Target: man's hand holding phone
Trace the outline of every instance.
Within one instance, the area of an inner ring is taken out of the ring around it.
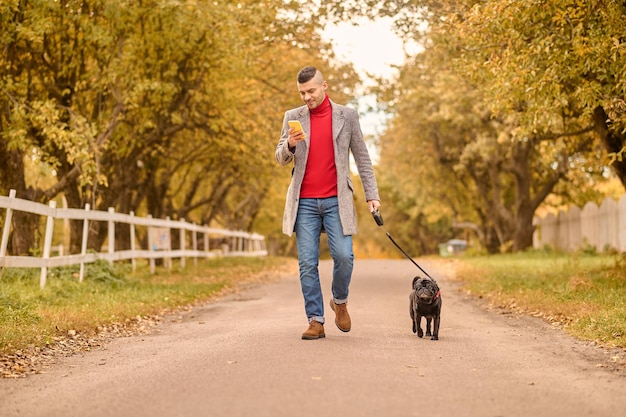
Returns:
[[[305,135],[300,121],[296,120],[289,120],[288,123],[290,127],[289,132],[288,143],[290,148],[295,147],[298,142],[305,139]]]

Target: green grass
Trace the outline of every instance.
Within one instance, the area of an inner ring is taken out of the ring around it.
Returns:
[[[143,265],[132,271],[130,265],[118,263],[112,266],[105,261],[85,265],[85,277],[82,283],[78,282],[78,266],[50,269],[46,285],[42,290],[39,286],[39,269],[3,269],[0,276],[0,355],[11,354],[24,348],[42,346],[53,341],[56,336],[66,335],[69,329],[84,334],[94,334],[99,327],[124,323],[137,317],[155,315],[180,307],[210,299],[220,292],[249,282],[270,279],[283,273],[298,273],[295,259],[273,257],[217,258],[199,261],[196,267],[188,260],[186,268],[181,268],[175,261],[172,270],[158,267],[155,274],[151,274],[147,265]]]
[[[606,346],[626,348],[626,257],[618,255],[595,255],[575,254],[571,255],[539,252],[531,252],[520,254],[462,258],[462,266],[457,272],[457,278],[464,282],[464,288],[473,295],[487,298],[496,305],[513,309],[525,313],[543,317],[549,321],[563,324],[567,332],[582,340],[595,341]]]

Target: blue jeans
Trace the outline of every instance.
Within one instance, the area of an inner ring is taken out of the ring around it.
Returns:
[[[354,258],[351,235],[344,235],[340,221],[337,196],[320,199],[310,198],[300,199],[295,226],[296,240],[297,245],[301,287],[304,298],[305,310],[309,322],[313,320],[324,324],[324,305],[318,267],[320,254],[320,234],[323,226],[327,234],[330,251],[333,262],[332,293],[334,301],[338,304],[346,303],[348,298],[349,286],[351,279]]]

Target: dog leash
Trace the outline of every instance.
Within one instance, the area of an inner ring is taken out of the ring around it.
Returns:
[[[436,283],[436,280],[429,275],[406,251],[402,249],[399,245],[386,230],[384,227],[384,222],[380,211],[376,209],[372,213],[374,219],[377,225],[383,229],[390,240],[415,266],[419,269],[430,279]]]

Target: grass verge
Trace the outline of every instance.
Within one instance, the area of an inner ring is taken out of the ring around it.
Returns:
[[[457,271],[457,278],[463,281],[465,290],[476,296],[483,297],[498,306],[544,318],[551,322],[561,324],[568,333],[582,340],[593,341],[604,346],[626,348],[626,257],[622,255],[593,255],[575,254],[571,255],[539,252],[527,252],[518,254],[462,258],[461,266]]]
[[[48,346],[60,337],[78,333],[85,335],[96,334],[103,328],[113,325],[121,325],[145,316],[155,315],[184,306],[208,300],[215,296],[253,282],[265,281],[287,274],[298,273],[295,259],[275,257],[249,257],[235,258],[225,257],[198,261],[197,266],[188,260],[186,269],[174,262],[172,269],[158,268],[155,274],[151,274],[147,265],[139,267],[133,272],[128,264],[100,262],[86,265],[85,277],[82,283],[78,281],[78,267],[55,268],[49,271],[47,283],[43,289],[39,289],[39,270],[15,269],[3,269],[0,278],[0,357],[13,354],[22,350]]]

